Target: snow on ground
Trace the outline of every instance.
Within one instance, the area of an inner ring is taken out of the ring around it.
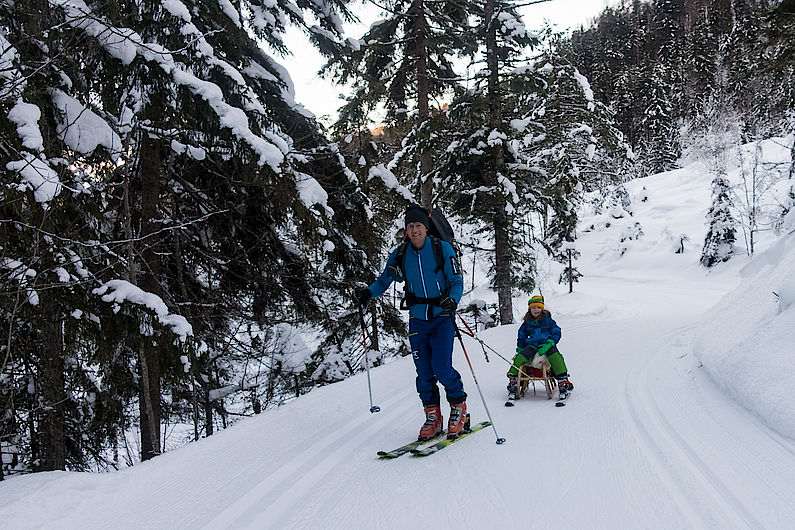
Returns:
[[[792,383],[795,372],[795,259],[795,209],[789,213],[783,227],[785,234],[773,247],[758,255],[741,271],[743,282],[740,288],[728,295],[705,317],[694,346],[707,370],[729,396],[756,413],[772,428],[795,440],[795,387]]]
[[[766,232],[754,260],[741,256],[708,271],[698,265],[712,180],[697,165],[628,183],[633,215],[616,219],[610,212],[586,214],[578,242],[582,280],[570,295],[564,285],[544,284],[547,305],[564,331],[560,345],[576,388],[566,407],[557,408],[540,392],[504,408],[507,362],[472,339],[463,340],[483,395],[482,401],[463,351],[457,344],[453,360],[465,380],[473,422],[493,418],[494,429],[481,431],[426,459],[377,460],[375,452],[413,440],[424,419],[414,388],[414,368],[407,357],[370,371],[378,414],[370,414],[365,374],[319,389],[280,408],[246,420],[207,439],[115,474],[45,473],[20,477],[0,483],[0,519],[7,528],[422,528],[787,528],[795,517],[795,441],[793,435],[792,363],[783,352],[793,352],[795,256],[792,213],[779,240]],[[513,354],[518,323],[478,332],[479,338],[507,359]],[[556,264],[546,264],[549,278],[557,278]],[[518,317],[528,297],[516,298]],[[508,441],[497,446],[497,435]]]

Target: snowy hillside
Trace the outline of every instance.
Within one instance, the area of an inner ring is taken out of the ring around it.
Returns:
[[[557,285],[558,264],[541,263],[547,306],[564,332],[560,346],[576,388],[566,407],[557,408],[540,392],[504,408],[507,363],[469,337],[463,341],[494,424],[423,460],[406,455],[391,461],[378,460],[375,453],[413,440],[425,416],[414,389],[414,366],[407,357],[371,370],[374,398],[382,412],[370,414],[365,374],[317,390],[277,409],[243,421],[216,435],[121,472],[103,475],[55,472],[23,476],[0,483],[0,520],[5,528],[663,528],[788,528],[795,517],[795,372],[791,352],[795,351],[795,214],[790,213],[777,236],[773,230],[761,233],[753,260],[742,254],[709,270],[699,265],[712,179],[699,164],[628,183],[629,204],[584,212],[577,242],[581,280],[570,295],[566,286]],[[462,374],[474,423],[488,416],[459,344],[453,362]],[[478,332],[479,338],[507,358],[513,354],[518,324]],[[525,308],[526,296],[515,299],[517,318]],[[497,446],[495,433],[508,442]],[[785,153],[772,149],[771,158]]]

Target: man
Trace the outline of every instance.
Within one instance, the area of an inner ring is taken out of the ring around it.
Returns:
[[[430,213],[419,205],[412,205],[407,208],[405,216],[406,237],[410,243],[403,250],[399,247],[392,251],[381,275],[368,287],[356,292],[360,305],[366,305],[370,299],[379,297],[387,290],[393,281],[406,282],[406,299],[409,305],[409,338],[417,374],[416,387],[424,407],[426,419],[419,433],[419,440],[429,440],[442,432],[443,422],[437,381],[443,384],[451,408],[447,431],[448,438],[456,438],[464,428],[467,420],[466,396],[460,374],[452,367],[452,354],[455,331],[454,314],[463,293],[463,277],[452,246],[428,235]]]

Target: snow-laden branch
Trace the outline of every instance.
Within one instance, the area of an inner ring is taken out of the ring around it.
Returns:
[[[25,78],[19,70],[13,63],[19,59],[19,53],[0,32],[0,102],[9,99],[16,100],[21,94],[25,84]]]
[[[38,125],[41,114],[39,107],[23,100],[22,93],[26,85],[25,78],[14,63],[19,57],[17,50],[0,33],[0,94],[0,102],[10,97],[17,101],[7,114],[8,119],[17,126],[17,133],[22,141],[22,147],[37,153],[43,152],[43,137]],[[52,168],[44,155],[22,152],[20,160],[8,162],[4,168],[21,176],[21,182],[16,188],[21,191],[32,190],[36,201],[42,204],[43,209],[47,209],[47,204],[61,192],[62,185],[56,171]]]
[[[183,316],[170,313],[164,301],[158,295],[145,291],[125,280],[117,279],[107,282],[92,291],[95,295],[99,295],[104,302],[116,304],[115,311],[119,310],[121,305],[126,301],[136,305],[144,306],[154,312],[159,322],[168,327],[176,334],[181,342],[185,342],[188,336],[193,336],[192,327]]]
[[[229,385],[216,389],[210,390],[208,393],[208,399],[211,401],[216,401],[236,392],[250,390],[258,387],[259,385],[255,383],[250,383],[242,380],[238,383]]]
[[[33,190],[36,201],[42,204],[43,209],[47,209],[47,203],[60,193],[62,186],[57,174],[50,166],[47,161],[27,152],[22,152],[23,160],[7,162],[6,169],[19,174],[22,182],[18,187],[19,191]]]
[[[412,202],[415,200],[413,195],[408,188],[400,184],[393,172],[382,164],[379,164],[370,168],[368,174],[368,180],[375,178],[380,178],[387,188],[392,189],[408,201]]]
[[[56,126],[56,131],[59,137],[70,149],[83,154],[91,154],[100,144],[106,149],[115,163],[119,160],[122,148],[122,140],[106,121],[72,97],[58,89],[51,89],[50,94],[54,104],[60,112],[60,117]]]
[[[177,84],[185,87],[206,101],[217,115],[221,126],[230,130],[234,136],[246,143],[259,155],[258,162],[260,166],[268,165],[277,173],[281,173],[280,167],[290,146],[284,136],[271,132],[264,133],[267,139],[257,135],[250,129],[247,116],[243,110],[228,104],[225,100],[222,89],[216,84],[199,78],[188,70],[187,66],[175,60],[171,51],[164,47],[153,43],[145,43],[134,30],[127,28],[117,28],[94,14],[83,0],[50,0],[50,4],[63,9],[69,24],[96,38],[106,51],[126,65],[131,63],[138,54],[148,61],[157,63],[164,72],[170,75]],[[237,82],[245,85],[243,78],[231,65],[215,58],[210,45],[201,39],[197,46],[199,50],[211,55],[212,61]],[[177,0],[171,0],[166,5],[184,17],[187,12],[179,9]],[[252,102],[251,110],[265,110]]]
[[[0,258],[0,270],[7,270],[8,274],[2,276],[6,276],[10,279],[19,283],[22,288],[24,288],[27,294],[27,299],[30,304],[34,306],[38,305],[39,301],[39,297],[37,292],[29,287],[29,280],[37,276],[37,272],[20,261],[9,258]]]
[[[40,153],[43,149],[43,138],[40,130],[38,126],[38,121],[41,116],[41,112],[38,106],[25,102],[20,98],[12,109],[8,113],[8,119],[17,125],[17,134],[21,138],[23,147]]]

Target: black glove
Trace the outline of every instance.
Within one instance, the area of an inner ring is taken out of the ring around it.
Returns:
[[[444,297],[441,301],[439,305],[445,312],[453,313],[456,310],[458,303],[453,299],[449,297]]]
[[[366,306],[369,301],[372,297],[371,291],[366,287],[360,289],[356,291],[356,299],[360,306]]]

